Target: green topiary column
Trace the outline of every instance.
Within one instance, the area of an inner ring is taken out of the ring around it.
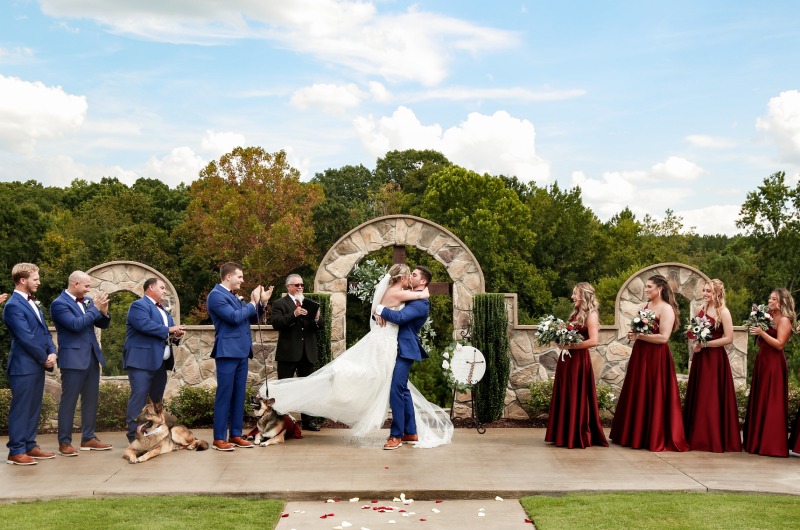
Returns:
[[[477,415],[480,422],[489,423],[502,417],[510,370],[508,325],[504,294],[477,294],[473,301],[472,344],[483,353],[487,363],[485,376],[474,389]]]

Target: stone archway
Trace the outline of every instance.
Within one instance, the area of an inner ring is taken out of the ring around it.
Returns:
[[[615,305],[615,325],[618,331],[617,338],[621,339],[626,336],[628,324],[636,312],[645,302],[644,286],[648,277],[657,274],[663,275],[668,281],[673,291],[689,301],[691,314],[695,314],[703,304],[702,292],[704,284],[711,279],[699,270],[684,264],[675,262],[669,262],[649,266],[638,271],[629,277],[618,292]],[[680,318],[684,319],[685,315]]]
[[[123,290],[130,291],[140,296],[144,296],[143,285],[149,277],[156,277],[164,282],[167,292],[167,300],[176,325],[180,325],[180,302],[173,284],[163,275],[155,269],[142,263],[131,261],[113,261],[96,266],[85,272],[91,277],[92,295],[96,294],[96,291],[102,291],[110,295],[115,292]]]
[[[346,350],[346,321],[345,317],[347,285],[347,277],[357,263],[370,253],[388,246],[401,245],[413,246],[428,253],[445,266],[453,284],[453,320],[455,337],[461,337],[461,331],[468,329],[474,295],[485,292],[485,280],[479,263],[466,245],[451,232],[439,225],[423,218],[405,215],[388,215],[371,220],[358,226],[340,238],[328,251],[317,270],[314,282],[315,292],[331,294],[332,329],[332,354],[337,355]]]

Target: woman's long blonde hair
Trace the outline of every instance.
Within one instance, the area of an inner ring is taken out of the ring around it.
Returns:
[[[793,334],[797,332],[797,319],[794,300],[790,292],[784,288],[773,289],[772,292],[777,294],[780,305],[780,311],[781,315],[789,318]]]
[[[704,286],[709,284],[711,288],[711,300],[704,309],[704,312],[707,316],[709,308],[715,308],[717,316],[715,320],[715,327],[719,327],[721,324],[721,314],[723,309],[726,308],[725,293],[725,288],[723,282],[718,279],[713,279],[705,282]]]
[[[388,273],[390,277],[389,283],[392,285],[398,282],[402,279],[410,276],[411,272],[408,266],[404,264],[395,264],[389,269]]]
[[[586,282],[579,282],[574,286],[573,293],[576,289],[579,293],[580,299],[579,304],[575,307],[570,319],[575,321],[580,326],[584,326],[587,318],[592,311],[597,312],[599,304],[596,298],[594,287]]]

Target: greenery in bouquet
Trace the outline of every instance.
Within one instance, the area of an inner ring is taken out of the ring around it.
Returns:
[[[537,330],[535,334],[535,340],[540,347],[556,341],[556,334],[558,329],[564,326],[564,321],[552,315],[548,315],[540,318],[537,324]]]
[[[350,277],[354,283],[349,284],[348,294],[353,295],[363,302],[370,302],[373,297],[376,285],[387,272],[388,267],[379,265],[376,260],[370,259],[356,265],[350,275]]]
[[[753,304],[749,315],[742,325],[749,327],[758,327],[765,331],[773,326],[773,320],[768,307],[766,304]]]
[[[685,328],[687,337],[688,339],[696,341],[700,343],[705,348],[712,335],[712,325],[710,320],[705,316],[694,316],[690,318],[688,323]]]
[[[469,346],[469,343],[451,342],[445,349],[442,354],[442,369],[446,377],[448,386],[460,393],[466,392],[472,386],[466,383],[462,383],[456,380],[453,374],[451,365],[454,353],[459,350],[464,346]]]

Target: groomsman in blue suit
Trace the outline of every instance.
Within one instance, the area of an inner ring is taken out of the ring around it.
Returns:
[[[123,350],[123,368],[127,370],[131,391],[127,409],[128,441],[132,442],[135,438],[137,426],[134,420],[141,412],[149,396],[155,402],[162,402],[167,380],[167,371],[174,369],[174,360],[171,339],[183,337],[185,327],[175,325],[173,318],[162,305],[166,298],[166,287],[162,279],[148,278],[143,285],[144,296],[130,305],[126,322],[126,338]]]
[[[412,397],[408,385],[408,376],[413,363],[429,357],[423,347],[419,338],[419,332],[429,315],[430,304],[428,299],[408,301],[402,310],[391,310],[381,305],[376,306],[377,321],[381,323],[380,319],[397,324],[399,328],[398,333],[398,352],[390,386],[390,406],[392,413],[392,421],[389,438],[383,447],[387,450],[393,450],[401,447],[403,443],[415,444],[418,440]],[[432,275],[426,267],[419,266],[412,271],[410,285],[413,291],[423,290],[430,283]]]
[[[78,456],[78,452],[72,445],[72,430],[75,410],[79,395],[81,400],[81,451],[112,449],[112,444],[103,443],[95,436],[95,424],[98,405],[99,386],[101,366],[105,366],[105,360],[95,333],[95,327],[106,330],[110,325],[111,320],[108,314],[109,300],[105,293],[100,292],[95,300],[87,296],[91,288],[91,278],[83,271],[75,271],[69,276],[68,287],[50,305],[50,314],[57,331],[58,347],[58,364],[61,374],[62,391],[58,414],[58,430],[59,454],[67,457]]]
[[[242,265],[231,262],[221,265],[220,274],[221,280],[207,296],[207,310],[215,328],[215,340],[212,350],[211,357],[215,359],[217,378],[214,413],[214,439],[212,447],[220,451],[233,451],[234,447],[251,448],[254,444],[242,437],[248,365],[248,360],[253,357],[251,324],[256,324],[272,293],[273,286],[266,290],[259,285],[251,292],[249,302],[245,303],[245,298],[234,295],[244,282]]]
[[[12,269],[12,278],[16,288],[3,308],[3,320],[11,334],[11,347],[8,360],[7,373],[12,395],[8,418],[9,441],[6,446],[10,449],[7,464],[26,465],[37,465],[37,460],[55,458],[54,453],[44,451],[36,444],[45,380],[45,370],[53,371],[57,358],[56,350],[40,304],[34,296],[40,284],[39,267],[30,263],[18,263]]]

